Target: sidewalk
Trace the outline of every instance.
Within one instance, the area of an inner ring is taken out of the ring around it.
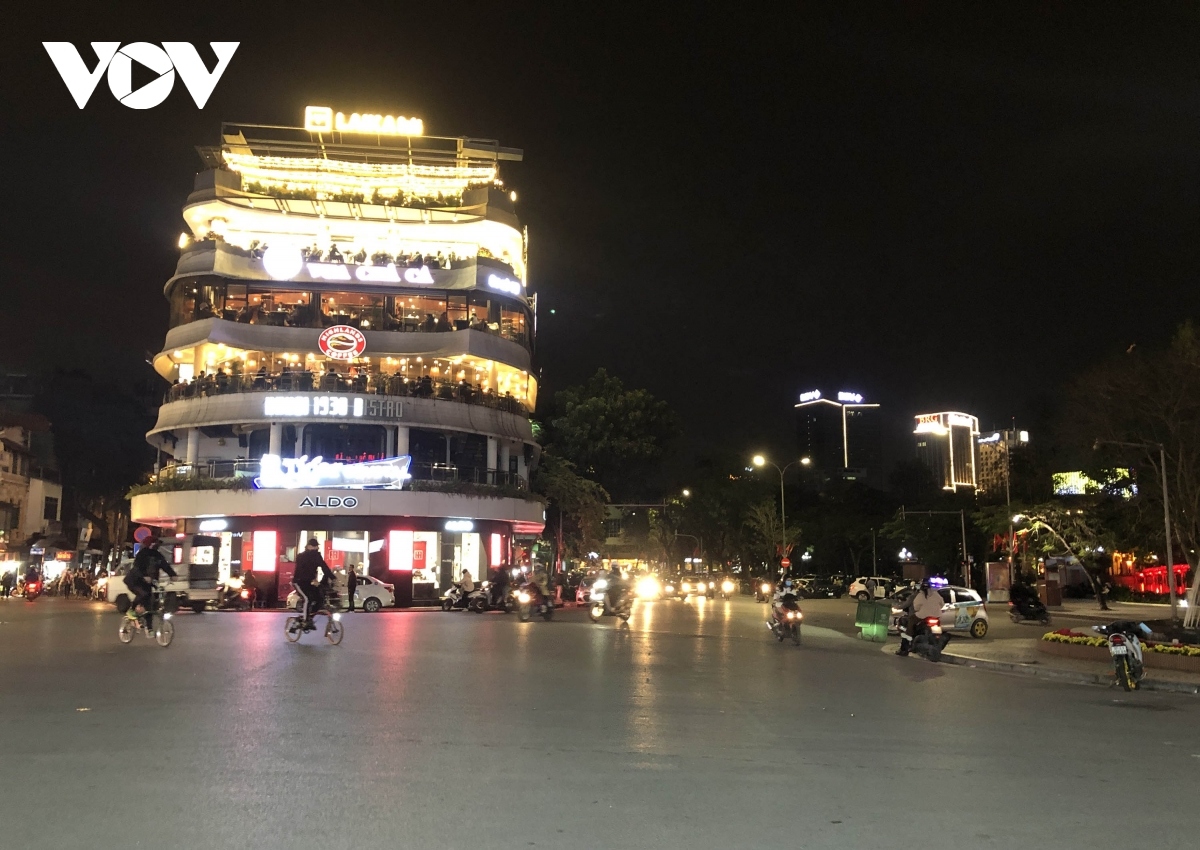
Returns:
[[[1148,621],[1170,619],[1170,608],[1169,604],[1123,602],[1109,601],[1110,611],[1101,611],[1095,599],[1064,599],[1062,606],[1049,608],[1050,617],[1061,616],[1071,618],[1092,620],[1102,622],[1112,622],[1118,620],[1127,620]]]
[[[1009,638],[982,642],[976,641],[952,640],[942,656],[942,662],[978,668],[1082,684],[1114,685],[1112,666],[1106,662],[1096,662],[1064,658],[1048,655],[1037,650],[1040,638]],[[1141,689],[1200,695],[1200,676],[1172,670],[1152,669],[1142,681]]]

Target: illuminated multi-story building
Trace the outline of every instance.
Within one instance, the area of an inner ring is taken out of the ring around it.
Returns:
[[[1029,444],[1029,431],[1008,429],[980,434],[977,440],[978,448],[978,488],[981,494],[991,499],[1004,498],[1010,485],[1012,452],[1021,450]]]
[[[319,540],[332,567],[373,574],[394,586],[398,606],[431,599],[464,569],[477,576],[520,559],[520,538],[541,532],[544,506],[528,490],[538,451],[529,419],[538,388],[533,373],[535,301],[526,272],[526,234],[515,212],[516,193],[503,187],[499,166],[523,155],[487,139],[425,136],[417,119],[336,114],[323,107],[308,107],[303,128],[223,124],[220,144],[198,148],[204,165],[184,206],[179,265],[165,286],[171,326],[153,366],[171,385],[149,438],[163,459],[154,481],[132,500],[134,521],[166,529],[182,542],[175,556],[216,563],[222,576],[252,569],[273,600],[286,595],[295,554],[311,536]]]
[[[917,415],[915,429],[917,458],[933,472],[936,483],[943,489],[951,491],[966,490],[973,492],[977,489],[977,439],[979,432],[977,417],[956,411]]]
[[[812,390],[801,394],[799,403],[795,405],[797,412],[798,445],[801,456],[810,458],[818,473],[825,479],[838,477],[849,480],[865,480],[879,475],[881,463],[881,440],[878,403],[865,403],[860,393],[841,391],[834,396],[826,396],[819,390]]]

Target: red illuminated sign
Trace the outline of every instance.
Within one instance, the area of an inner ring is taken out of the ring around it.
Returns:
[[[332,359],[348,361],[360,356],[364,353],[366,346],[366,340],[364,334],[356,328],[346,325],[335,325],[323,330],[318,339],[318,347],[323,354]]]

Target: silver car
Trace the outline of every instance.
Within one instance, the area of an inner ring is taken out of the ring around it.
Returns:
[[[986,605],[977,591],[968,588],[956,586],[945,586],[936,589],[944,601],[940,621],[943,630],[966,631],[972,638],[983,638],[988,634],[989,623]],[[894,634],[899,633],[899,624],[904,612],[904,608],[914,591],[910,591],[894,598],[889,633]]]

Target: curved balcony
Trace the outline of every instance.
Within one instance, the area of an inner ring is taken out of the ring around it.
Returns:
[[[498,395],[465,381],[455,382],[434,380],[428,376],[414,380],[399,375],[367,374],[350,377],[334,373],[318,376],[311,372],[296,371],[276,374],[228,375],[221,373],[205,376],[189,383],[179,383],[168,389],[163,398],[163,404],[189,399],[241,393],[337,393],[384,396],[398,398],[433,399],[481,406],[529,418],[530,409],[510,394]]]
[[[247,488],[260,473],[261,465],[258,460],[217,460],[198,462],[193,464],[175,463],[162,468],[151,483],[135,488],[135,492],[150,492],[191,489]],[[451,464],[429,463],[411,463],[408,471],[412,481],[405,487],[420,491],[466,492],[474,486],[529,492],[528,482],[516,473],[493,469],[461,467]]]

